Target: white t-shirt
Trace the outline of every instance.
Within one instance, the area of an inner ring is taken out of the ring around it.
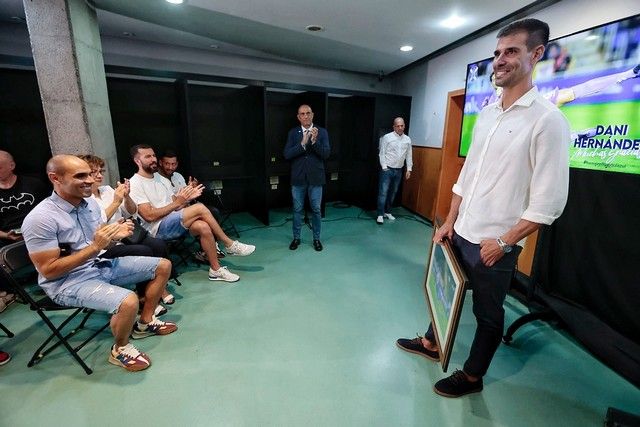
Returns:
[[[180,173],[176,172],[173,173],[170,180],[159,173],[154,173],[154,178],[160,182],[170,191],[174,194],[176,194],[178,190],[186,186],[186,182],[184,178]]]
[[[100,198],[95,197],[92,193],[91,199],[92,197],[100,207],[102,222],[110,224],[116,222],[122,218],[127,218],[130,216],[135,215],[137,211],[131,212],[128,211],[123,200],[119,207],[108,221],[106,215],[106,208],[112,204],[114,199],[115,191],[111,186],[106,185],[98,188],[100,194]]]
[[[146,178],[136,173],[130,178],[130,196],[137,206],[147,203],[156,208],[161,208],[173,203],[172,194],[160,181],[153,178]],[[141,223],[149,232],[154,238],[157,233],[161,219],[153,222],[147,222],[141,216]]]

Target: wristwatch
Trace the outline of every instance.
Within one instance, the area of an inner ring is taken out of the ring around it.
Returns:
[[[513,247],[507,244],[499,237],[496,240],[502,251],[506,254],[511,252]]]

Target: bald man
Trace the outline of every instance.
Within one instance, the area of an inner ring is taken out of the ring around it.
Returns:
[[[110,349],[109,362],[130,371],[138,371],[148,368],[151,363],[149,356],[137,350],[129,341],[129,336],[136,339],[154,335],[167,335],[177,330],[175,323],[159,321],[153,314],[171,272],[171,262],[163,258],[133,256],[110,259],[99,258],[103,252],[122,238],[132,235],[133,226],[129,221],[103,225],[99,205],[90,197],[93,180],[90,166],[82,159],[69,155],[56,155],[47,164],[47,175],[54,188],[53,194],[35,207],[25,218],[22,231],[30,257],[39,274],[39,284],[48,296],[56,303],[65,306],[84,307],[111,313],[111,328],[116,342]],[[145,291],[145,300],[140,318],[136,321],[139,303],[136,293],[120,286],[134,287],[135,283],[148,281]]]
[[[49,190],[45,184],[36,178],[15,175],[15,169],[16,165],[11,154],[5,151],[0,151],[0,247],[17,241],[22,240],[21,229],[22,223],[27,214],[43,199],[45,198]]]
[[[411,139],[404,133],[405,129],[405,123],[403,117],[396,117],[393,122],[393,127],[394,131],[387,134],[382,137],[379,142],[379,161],[381,168],[379,179],[379,190],[377,202],[377,216],[376,221],[378,225],[384,224],[384,219],[395,220],[395,217],[391,213],[392,204],[394,200],[402,178],[404,165],[406,161],[406,171],[403,177],[408,180],[410,177],[412,169],[412,148]]]

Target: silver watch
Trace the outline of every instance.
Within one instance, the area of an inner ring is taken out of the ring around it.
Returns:
[[[499,237],[496,240],[502,251],[506,254],[511,252],[513,247],[507,244]]]

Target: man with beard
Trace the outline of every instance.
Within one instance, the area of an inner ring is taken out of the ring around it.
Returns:
[[[182,237],[188,230],[194,236],[199,237],[201,245],[209,260],[209,280],[218,281],[234,282],[239,280],[239,276],[231,272],[225,267],[221,267],[217,259],[215,237],[221,240],[228,255],[246,256],[252,254],[256,247],[231,240],[224,232],[209,210],[201,203],[189,204],[201,195],[204,188],[201,184],[194,186],[188,185],[179,189],[175,194],[171,195],[163,184],[154,178],[154,174],[158,169],[157,159],[153,150],[149,145],[141,144],[131,147],[131,155],[139,170],[130,180],[130,196],[138,206],[138,214],[143,219],[143,224],[152,236],[166,240]]]

